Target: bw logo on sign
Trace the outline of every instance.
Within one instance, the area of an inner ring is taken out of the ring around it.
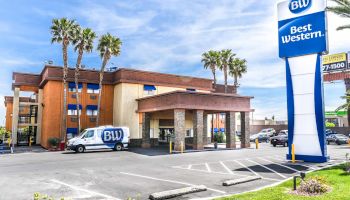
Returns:
[[[289,4],[289,9],[292,13],[297,14],[302,12],[310,8],[312,3],[312,0],[291,0]]]

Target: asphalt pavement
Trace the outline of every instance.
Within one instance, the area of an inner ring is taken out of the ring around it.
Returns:
[[[315,170],[344,161],[346,153],[350,153],[350,147],[346,145],[339,146],[335,145],[328,145],[328,151],[331,158],[330,162],[321,164],[298,162],[294,164],[285,160],[286,147],[273,147],[269,144],[260,144],[260,148],[198,152],[169,155],[166,149],[131,149],[123,152],[105,151],[89,152],[78,154],[71,152],[53,152],[10,154],[0,155],[0,200],[12,199],[23,200],[33,199],[34,193],[39,193],[43,195],[48,195],[56,199],[63,197],[67,199],[112,199],[116,200],[130,198],[143,200],[148,198],[151,193],[177,189],[190,186],[203,185],[207,186],[207,191],[184,195],[174,199],[206,199],[249,191],[276,184],[293,176],[303,171]],[[231,186],[221,186],[224,181],[242,178],[252,176],[258,176],[262,179]]]

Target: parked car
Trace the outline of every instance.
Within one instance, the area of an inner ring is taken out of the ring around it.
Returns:
[[[288,135],[288,130],[280,130],[280,132],[276,133],[275,132],[275,136],[277,136],[281,134]]]
[[[270,143],[275,147],[278,145],[288,146],[288,131],[285,132],[284,130],[283,132],[281,132],[276,136],[270,138],[271,143],[270,141]]]
[[[0,144],[3,144],[3,140],[1,138],[0,140]]]
[[[275,129],[271,128],[266,128],[268,129],[264,129],[259,132],[260,133],[265,133],[270,137],[274,136],[275,132],[276,133]]]
[[[270,139],[270,138],[267,133],[257,133],[259,134],[255,134],[250,136],[250,140],[251,142],[255,142],[255,141],[257,138],[259,143],[264,142],[268,143]]]
[[[94,128],[89,128],[85,130],[78,136],[67,141],[67,149],[75,151],[81,153],[87,150],[108,149],[112,149],[118,151],[120,151],[127,147],[128,147],[130,135],[129,128],[125,127],[102,126]]]
[[[333,134],[337,134],[338,133],[330,129],[326,129],[325,134],[326,132],[326,136],[333,135]]]
[[[349,142],[349,138],[346,136],[342,134],[332,134],[326,137],[327,143],[328,144],[334,143],[338,145],[345,144],[347,144]]]

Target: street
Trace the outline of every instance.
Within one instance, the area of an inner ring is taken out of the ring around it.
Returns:
[[[345,155],[350,149],[347,145],[340,146],[334,145],[328,145],[328,151],[331,158],[329,163],[316,164],[299,162],[295,164],[288,162],[284,159],[287,151],[287,147],[273,147],[269,144],[260,144],[260,148],[198,152],[170,155],[166,154],[165,149],[133,149],[121,152],[107,151],[89,152],[78,154],[71,152],[51,152],[12,154],[0,155],[0,169],[1,173],[0,184],[0,199],[4,200],[11,199],[24,200],[33,199],[34,193],[46,194],[57,199],[64,196],[68,199],[126,199],[130,197],[137,199],[147,199],[151,193],[197,185],[203,185],[207,186],[207,191],[185,195],[175,199],[184,199],[207,198],[244,192],[277,183],[303,171],[315,170],[328,165],[341,162],[345,159]],[[262,177],[263,179],[232,186],[222,186],[223,180],[236,179],[254,175]]]

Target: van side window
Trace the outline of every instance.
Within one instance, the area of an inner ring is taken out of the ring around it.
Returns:
[[[91,130],[87,131],[87,132],[84,136],[84,138],[90,138],[94,136],[94,130]]]

